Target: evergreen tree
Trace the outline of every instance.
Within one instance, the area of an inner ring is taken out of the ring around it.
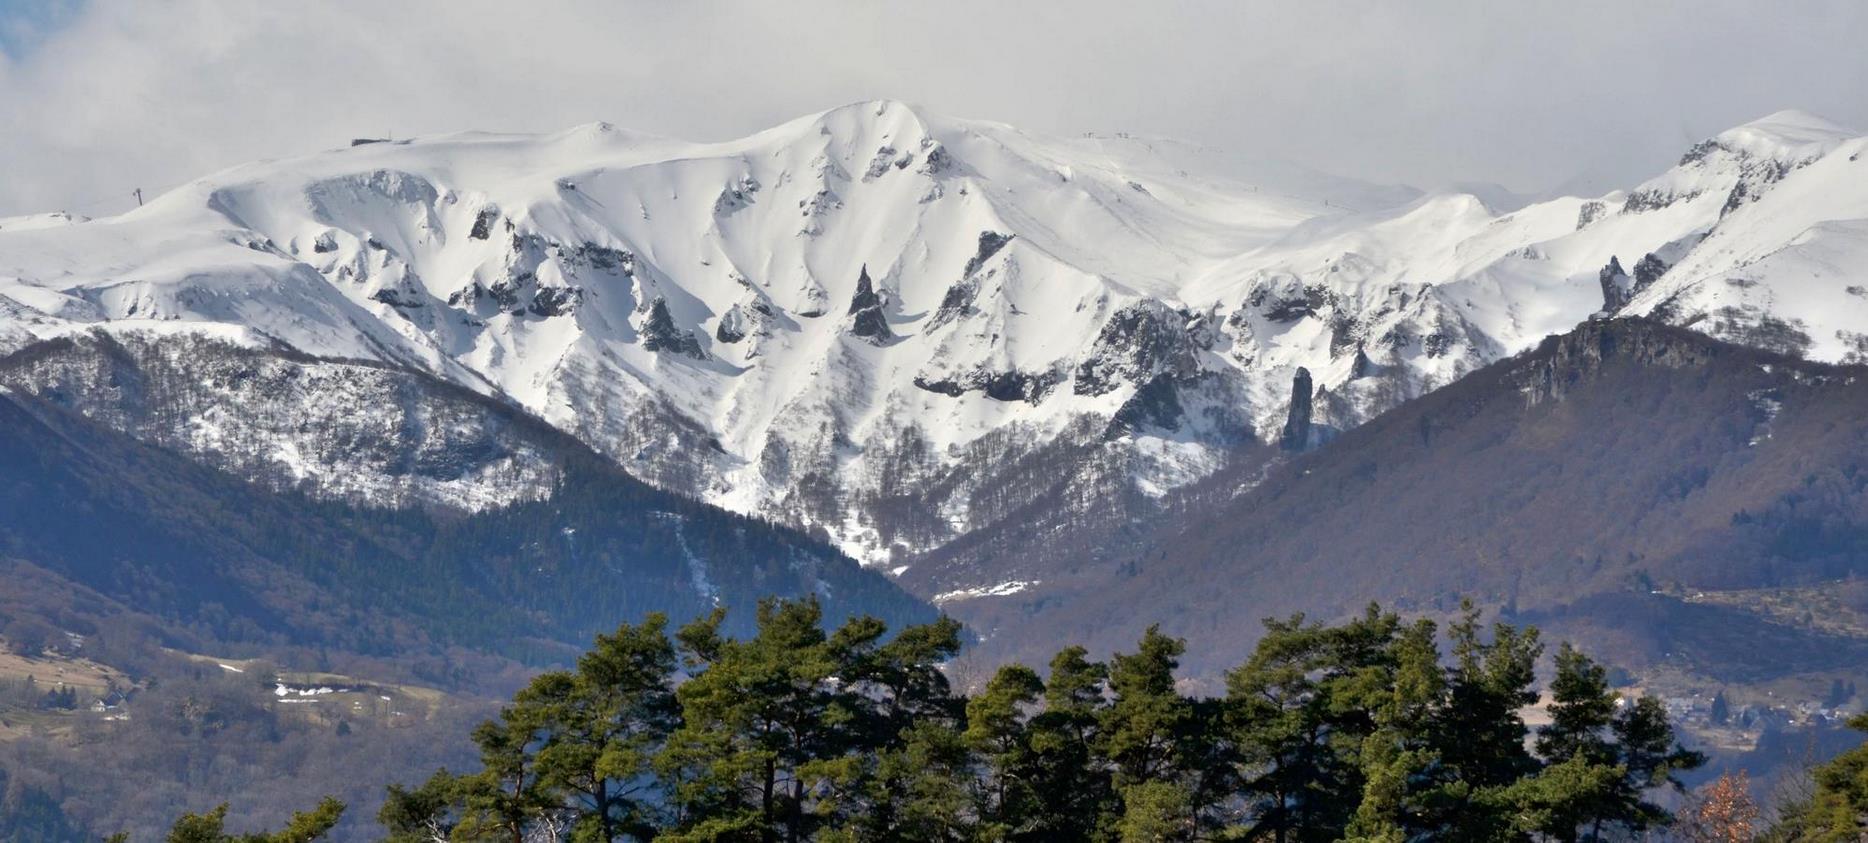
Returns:
[[[1365,739],[1361,757],[1364,784],[1361,799],[1344,839],[1369,843],[1397,843],[1429,830],[1423,815],[1424,789],[1438,760],[1433,748],[1431,731],[1445,688],[1434,623],[1422,620],[1406,630],[1396,642],[1393,681],[1385,694],[1374,699],[1375,731]]]
[[[1037,804],[1029,835],[1020,835],[1021,840],[1085,840],[1097,838],[1113,827],[1117,801],[1108,761],[1091,749],[1101,743],[1100,726],[1106,703],[1104,690],[1108,675],[1107,665],[1086,660],[1086,649],[1075,645],[1059,652],[1049,663],[1049,676],[1044,691],[1045,710],[1031,718],[1028,726],[1034,759],[1032,791]]]
[[[1678,746],[1662,705],[1652,696],[1625,702],[1607,686],[1606,669],[1566,643],[1559,650],[1552,684],[1551,723],[1538,731],[1537,752],[1551,765],[1536,777],[1546,779],[1534,793],[1544,817],[1539,830],[1557,840],[1602,840],[1605,833],[1639,833],[1672,820],[1663,808],[1645,798],[1648,792],[1660,786],[1681,787],[1674,773],[1703,765],[1704,757]]]
[[[950,720],[934,719],[907,728],[896,745],[876,751],[874,773],[867,779],[866,810],[854,812],[848,835],[854,839],[911,843],[939,843],[1004,837],[980,833],[974,808],[977,798],[972,758],[962,734]]]
[[[1249,660],[1228,675],[1231,732],[1244,768],[1243,786],[1257,833],[1277,841],[1335,840],[1343,835],[1363,796],[1362,745],[1377,729],[1373,710],[1393,686],[1399,618],[1372,605],[1360,618],[1336,628],[1306,621],[1301,614],[1284,621],[1267,620],[1265,635]]]
[[[1551,702],[1548,710],[1552,722],[1538,730],[1536,745],[1538,753],[1546,759],[1563,760],[1579,756],[1592,763],[1608,763],[1614,757],[1609,738],[1609,730],[1615,719],[1619,697],[1608,688],[1605,668],[1589,659],[1566,642],[1561,646],[1555,659],[1555,674],[1550,686]]]
[[[1160,779],[1150,779],[1127,785],[1122,791],[1124,806],[1123,813],[1117,824],[1118,838],[1125,843],[1165,843],[1193,839],[1194,825],[1192,817],[1194,810],[1188,789],[1179,783]]]
[[[1780,818],[1767,839],[1789,843],[1855,843],[1868,835],[1868,743],[1842,754],[1816,769],[1812,775],[1815,791],[1809,798],[1791,803],[1780,808]],[[1848,724],[1855,729],[1868,732],[1868,714],[1855,716]]]
[[[660,765],[683,782],[674,793],[679,816],[673,839],[714,839],[803,840],[823,824],[823,817],[807,810],[806,796],[824,777],[842,772],[824,763],[841,756],[854,715],[832,683],[842,666],[821,627],[821,609],[815,601],[767,601],[758,606],[756,635],[746,642],[723,639],[718,631],[723,612],[693,623],[680,634],[691,664],[706,667],[676,691],[684,719]],[[856,643],[853,632],[838,643],[846,648]]]
[[[1328,783],[1339,780],[1342,765],[1326,743],[1328,706],[1316,673],[1324,667],[1325,629],[1298,615],[1286,620],[1267,620],[1265,634],[1247,662],[1227,675],[1228,699],[1232,706],[1229,722],[1246,768],[1243,784],[1254,835],[1279,842],[1334,839],[1327,815],[1334,812],[1325,795]]]
[[[1150,781],[1172,779],[1177,758],[1177,743],[1189,720],[1189,702],[1176,691],[1174,672],[1185,643],[1162,634],[1157,625],[1147,628],[1135,654],[1115,654],[1109,666],[1110,705],[1101,711],[1101,749],[1115,766],[1116,783],[1119,788]]]
[[[598,636],[592,649],[580,657],[575,671],[542,674],[517,696],[517,704],[534,710],[545,736],[536,754],[541,789],[552,801],[568,801],[579,818],[574,828],[580,834],[608,842],[624,832],[640,839],[654,834],[657,797],[650,763],[673,729],[676,718],[675,696],[670,681],[675,665],[675,651],[665,632],[666,618],[656,612],[638,626],[624,625],[612,634]]]
[[[1041,809],[1037,788],[1040,780],[1039,762],[1028,724],[1029,713],[1035,710],[1046,690],[1036,671],[1018,664],[1003,666],[977,695],[967,703],[965,740],[969,749],[981,758],[981,780],[978,804],[982,836],[995,839],[1018,839],[1033,829]]]
[[[185,814],[176,821],[167,837],[168,843],[310,843],[323,839],[342,817],[345,805],[327,796],[314,810],[294,814],[284,829],[276,832],[263,832],[238,835],[225,832],[224,824],[228,806],[225,802],[206,814]]]
[[[1465,603],[1462,616],[1449,627],[1453,664],[1448,668],[1446,698],[1431,728],[1431,747],[1438,761],[1433,772],[1437,783],[1427,801],[1428,824],[1442,830],[1444,839],[1456,841],[1495,841],[1512,839],[1510,814],[1514,805],[1505,791],[1539,767],[1526,747],[1527,729],[1518,712],[1539,698],[1533,689],[1536,662],[1542,650],[1537,631],[1499,623],[1493,625],[1489,642],[1482,637],[1478,609]]]
[[[959,626],[948,619],[890,633],[874,618],[858,617],[828,632],[816,601],[763,601],[751,639],[725,636],[722,610],[682,627],[671,643],[659,615],[600,638],[574,669],[540,674],[499,716],[474,732],[482,770],[462,777],[441,770],[418,788],[391,787],[378,817],[392,841],[561,839],[583,841],[1164,841],[1223,839],[1400,843],[1413,840],[1580,841],[1639,836],[1673,821],[1648,795],[1704,760],[1679,746],[1657,698],[1618,701],[1602,667],[1566,644],[1555,657],[1550,724],[1538,730],[1532,755],[1519,709],[1532,702],[1537,632],[1495,623],[1484,636],[1472,609],[1450,628],[1451,663],[1442,663],[1437,626],[1426,620],[1408,624],[1376,607],[1333,627],[1297,617],[1272,622],[1249,660],[1228,674],[1224,699],[1191,699],[1176,688],[1183,643],[1150,627],[1133,651],[1097,664],[1078,646],[1056,654],[1047,680],[1022,665],[1003,666],[971,700],[954,692],[939,668],[959,650]],[[1821,797],[1786,814],[1791,840],[1832,841],[1864,816],[1859,752],[1823,770]],[[218,830],[222,814],[183,817],[177,840],[232,840]],[[320,834],[316,816],[293,827]]]
[[[861,729],[855,733],[849,772],[837,778],[847,784],[840,807],[849,827],[865,840],[942,841],[968,839],[973,822],[974,765],[963,732],[964,699],[955,696],[939,666],[960,651],[960,625],[944,617],[932,623],[906,627],[885,643],[875,644],[885,630],[873,619],[843,628],[859,643],[847,650],[844,657],[853,665],[842,678]],[[864,624],[874,624],[874,636]]]
[[[505,840],[522,843],[535,828],[560,822],[556,812],[561,808],[540,772],[536,754],[541,731],[545,726],[544,712],[537,706],[517,704],[504,709],[498,719],[482,723],[473,733],[483,770],[458,780],[458,792],[463,803],[461,820],[456,827],[458,834],[473,839]]]
[[[433,774],[423,785],[409,790],[396,783],[388,786],[385,800],[377,815],[378,823],[388,832],[387,843],[428,843],[448,839],[459,820],[458,807],[462,800],[460,779],[443,769]]]
[[[1108,669],[1111,703],[1101,711],[1099,751],[1113,764],[1114,785],[1123,801],[1122,839],[1183,839],[1194,830],[1194,795],[1199,772],[1190,768],[1182,744],[1190,738],[1194,721],[1191,701],[1177,693],[1174,672],[1185,649],[1184,641],[1163,635],[1156,625],[1147,628],[1134,654],[1115,654]]]

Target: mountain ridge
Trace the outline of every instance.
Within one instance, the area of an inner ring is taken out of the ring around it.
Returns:
[[[969,533],[1006,521],[1035,498],[1132,500],[1135,514],[1227,464],[1243,442],[1276,440],[1297,368],[1313,373],[1315,424],[1341,431],[1600,313],[1651,316],[1731,339],[1833,361],[1865,352],[1868,341],[1846,328],[1868,305],[1830,270],[1868,256],[1868,194],[1851,175],[1865,141],[1797,114],[1776,114],[1695,145],[1674,169],[1625,193],[1538,202],[1500,214],[1473,196],[1431,195],[1354,211],[1185,172],[1159,142],[1108,136],[1059,141],[879,100],[812,114],[739,140],[694,144],[592,124],[545,136],[466,134],[386,143],[234,168],[187,185],[117,219],[0,228],[0,343],[11,349],[76,330],[203,332],[262,348],[276,343],[320,357],[377,359],[511,400],[661,487],[816,532],[867,563],[895,570]],[[1039,453],[1069,454],[1063,487],[1005,468]],[[1270,175],[1342,190],[1344,182],[1295,172]]]
[[[433,390],[402,406],[444,417],[436,437],[418,425],[405,436],[381,437],[368,417],[346,425],[344,415],[303,418],[301,431],[319,434],[325,447],[362,451],[361,464],[400,467],[406,475],[431,478],[478,474],[510,453],[530,450],[535,464],[521,469],[519,494],[464,512],[458,502],[433,499],[418,483],[370,491],[362,504],[323,494],[304,477],[258,472],[240,461],[246,446],[191,453],[184,438],[195,417],[160,410],[191,405],[153,350],[93,339],[30,351],[26,364],[58,364],[57,389],[37,393],[0,383],[0,460],[8,479],[0,493],[0,557],[23,561],[223,645],[332,648],[354,653],[405,656],[457,644],[545,663],[622,617],[654,610],[691,618],[725,606],[731,626],[747,629],[755,603],[768,594],[817,595],[832,616],[876,615],[898,621],[931,618],[933,611],[876,573],[789,529],[713,508],[639,482],[571,437],[495,400],[400,369],[380,369],[404,395]],[[315,359],[293,354],[300,371],[280,370],[283,358],[233,346],[188,349],[192,373],[210,383],[221,378],[274,383],[328,375]],[[269,419],[229,420],[224,441],[275,444],[273,436],[244,437],[241,424],[264,430]]]

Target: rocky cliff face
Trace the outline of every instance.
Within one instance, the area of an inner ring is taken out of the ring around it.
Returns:
[[[1730,352],[1730,348],[1706,341],[1701,335],[1683,333],[1662,324],[1644,320],[1597,320],[1579,326],[1575,331],[1547,339],[1524,365],[1515,368],[1511,374],[1529,405],[1562,400],[1571,389],[1593,377],[1609,364],[1630,364],[1646,368],[1687,369],[1710,365],[1714,358]]]
[[[174,450],[269,487],[388,507],[435,506],[472,511],[543,498],[551,493],[560,471],[550,440],[557,434],[519,411],[470,392],[379,364],[325,360],[195,336],[160,337],[134,334],[84,334],[44,343],[0,360],[0,387],[38,398],[143,441]]]

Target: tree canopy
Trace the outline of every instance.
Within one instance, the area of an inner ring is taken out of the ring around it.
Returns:
[[[1004,665],[970,696],[951,688],[943,667],[961,651],[961,628],[949,618],[890,632],[881,621],[859,616],[830,629],[815,599],[761,602],[754,635],[741,639],[724,635],[720,611],[671,632],[660,614],[601,636],[573,668],[541,674],[473,734],[481,769],[467,774],[441,770],[416,787],[391,786],[378,818],[392,841],[1053,841],[1592,841],[1633,837],[1674,821],[1652,796],[1704,759],[1680,746],[1657,699],[1618,696],[1601,665],[1567,645],[1558,649],[1548,690],[1549,725],[1530,730],[1520,712],[1540,699],[1537,677],[1543,646],[1535,629],[1483,623],[1472,609],[1446,628],[1374,608],[1334,626],[1300,616],[1270,620],[1251,658],[1228,674],[1222,697],[1189,696],[1177,674],[1185,644],[1151,627],[1131,650],[1097,662],[1080,646],[1058,652],[1045,674],[1020,664]],[[219,814],[185,817],[175,840],[311,840],[332,804],[272,837],[219,836]],[[1810,809],[1813,824],[1861,806],[1841,784]],[[1854,781],[1845,769],[1823,780]]]

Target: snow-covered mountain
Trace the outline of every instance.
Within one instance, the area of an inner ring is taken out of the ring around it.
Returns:
[[[520,405],[657,483],[733,509],[819,530],[865,562],[893,565],[1039,503],[1127,496],[1137,506],[1216,469],[1241,441],[1277,441],[1294,415],[1293,444],[1308,444],[1601,312],[1652,315],[1724,337],[1830,360],[1868,354],[1868,141],[1804,114],[1777,114],[1695,145],[1675,168],[1626,192],[1535,203],[1501,215],[1471,194],[1420,195],[1126,135],[1053,140],[884,101],[850,105],[731,142],[702,144],[644,136],[599,123],[544,137],[471,134],[361,145],[296,159],[246,165],[188,184],[122,217],[0,219],[0,353],[79,331],[138,337],[135,349],[206,340],[294,354],[297,366],[355,366],[358,361],[417,369]],[[439,480],[434,498],[474,507],[518,492],[471,494]],[[377,408],[369,390],[328,398],[361,419]],[[42,366],[6,369],[12,388],[43,391]],[[330,477],[295,449],[277,448],[289,472]],[[225,389],[193,412],[240,425],[231,411]],[[508,467],[461,469],[510,478]]]

